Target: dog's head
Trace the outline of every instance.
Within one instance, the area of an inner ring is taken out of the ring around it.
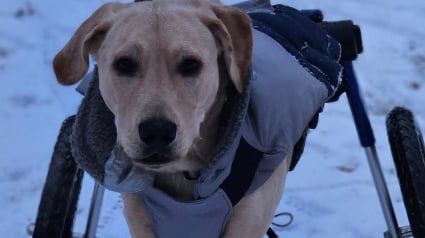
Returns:
[[[246,77],[251,60],[252,41],[250,19],[240,10],[218,4],[194,0],[154,0],[128,4],[114,3],[105,4],[101,7],[81,25],[65,47],[55,57],[53,64],[58,81],[66,86],[78,82],[88,70],[89,54],[93,57],[98,65],[100,92],[106,104],[114,115],[117,132],[117,144],[136,163],[146,168],[172,171],[198,169],[202,162],[187,155],[197,141],[202,140],[200,132],[201,125],[208,119],[208,113],[216,102],[219,88],[220,64],[225,65],[227,78],[239,92],[243,92]]]

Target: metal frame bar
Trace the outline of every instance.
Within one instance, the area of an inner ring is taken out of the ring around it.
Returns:
[[[83,238],[95,238],[96,236],[96,232],[98,223],[100,216],[103,199],[105,188],[101,185],[97,183],[96,182],[94,186],[93,193],[88,218],[85,232]]]
[[[389,231],[384,234],[390,238],[401,238],[400,228],[399,228],[386,183],[375,147],[375,139],[371,125],[365,109],[363,101],[360,95],[357,79],[354,72],[353,66],[351,61],[342,63],[344,67],[343,74],[343,80],[345,84],[347,97],[348,99],[358,135],[361,145],[365,148],[366,156],[367,156],[370,168],[377,192],[387,225]]]

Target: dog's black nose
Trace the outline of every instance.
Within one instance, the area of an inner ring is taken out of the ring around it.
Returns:
[[[160,150],[168,145],[173,142],[176,136],[177,127],[175,123],[169,120],[162,118],[151,118],[143,121],[139,124],[139,133],[140,139],[144,142],[147,147],[150,147],[155,150]]]

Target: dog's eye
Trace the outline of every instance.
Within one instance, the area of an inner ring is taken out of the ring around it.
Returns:
[[[118,59],[114,61],[113,66],[114,68],[118,73],[119,74],[127,76],[134,76],[138,68],[138,64],[137,61],[131,58],[127,57],[121,57],[123,58],[118,58]]]
[[[200,72],[202,65],[202,64],[199,60],[192,58],[185,58],[187,59],[183,59],[178,66],[177,70],[182,76],[187,77],[195,76]]]

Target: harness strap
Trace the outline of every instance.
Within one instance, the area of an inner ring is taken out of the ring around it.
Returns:
[[[231,169],[231,171],[229,175],[219,187],[226,193],[234,207],[237,204],[245,194],[249,187],[253,179],[258,167],[260,161],[264,154],[250,145],[244,140],[246,139],[241,138]]]
[[[220,187],[227,195],[231,202],[233,207],[238,203],[245,194],[249,187],[254,177],[256,171],[258,167],[260,161],[263,155],[263,153],[250,145],[242,138],[241,139],[239,146],[236,152],[235,158],[229,175]],[[269,227],[266,234],[269,238],[278,238],[278,236],[274,230],[270,227]],[[290,213],[290,222],[288,222],[288,226],[292,221],[292,216]]]

